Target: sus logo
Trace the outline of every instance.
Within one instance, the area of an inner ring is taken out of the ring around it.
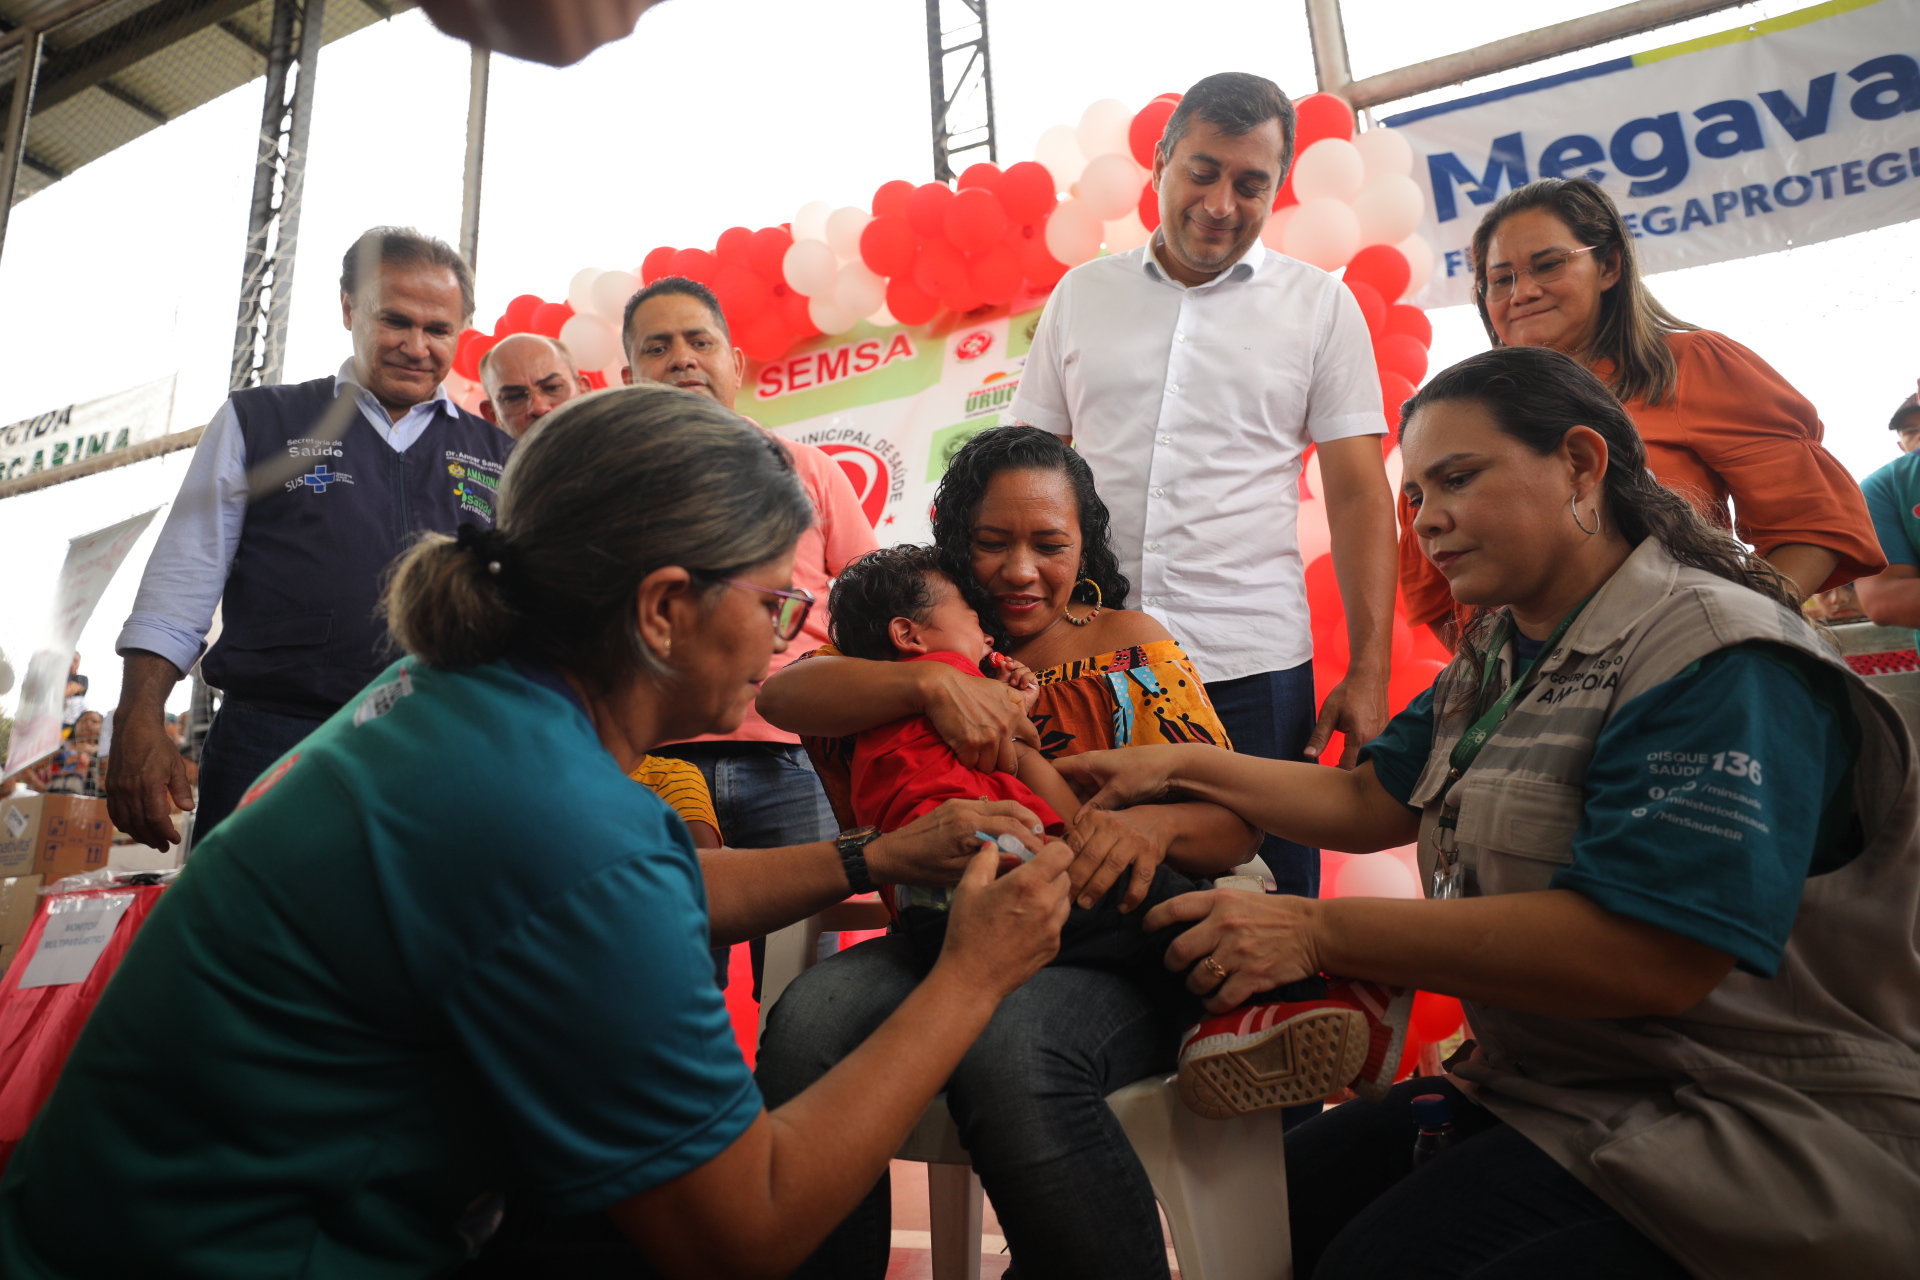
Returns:
[[[885,459],[861,445],[835,442],[818,446],[841,467],[861,502],[863,512],[871,525],[878,526],[891,490],[889,467]]]

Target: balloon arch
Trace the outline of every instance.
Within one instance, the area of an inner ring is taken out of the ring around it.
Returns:
[[[623,357],[618,327],[626,302],[639,287],[677,274],[713,289],[737,344],[755,365],[778,361],[799,343],[849,331],[863,319],[877,326],[931,325],[937,330],[1037,308],[1068,269],[1099,256],[1144,245],[1160,220],[1149,172],[1154,149],[1181,95],[1168,92],[1136,111],[1114,99],[1094,102],[1076,126],[1056,125],[1041,134],[1032,159],[1001,168],[984,162],[968,168],[954,184],[887,181],[864,208],[811,201],[780,227],[729,227],[710,248],[655,247],[633,272],[586,267],[572,277],[564,301],[526,294],[514,298],[490,330],[461,333],[449,390],[465,406],[478,407],[478,362],[494,342],[527,331],[563,340],[594,387],[618,384]],[[1297,158],[1260,238],[1268,247],[1340,276],[1360,306],[1373,340],[1386,411],[1389,477],[1398,484],[1397,410],[1426,376],[1432,328],[1424,312],[1406,301],[1424,290],[1435,266],[1432,246],[1415,231],[1425,207],[1408,142],[1388,128],[1357,132],[1352,108],[1335,94],[1317,93],[1298,100]],[[1344,677],[1350,655],[1316,462],[1310,455],[1302,475],[1299,529],[1314,636],[1316,685],[1323,693]],[[1327,896],[1420,897],[1417,863],[1411,847],[1366,857],[1327,851],[1323,867]],[[1417,635],[1395,608],[1391,705],[1397,712],[1430,683],[1450,655],[1423,628]],[[1458,1001],[1421,992],[1409,1038],[1408,1066],[1419,1049],[1456,1035],[1461,1022]],[[1338,736],[1326,759],[1339,759]]]

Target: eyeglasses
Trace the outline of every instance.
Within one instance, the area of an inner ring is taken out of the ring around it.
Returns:
[[[1533,266],[1516,268],[1501,268],[1488,274],[1483,287],[1484,296],[1490,301],[1503,301],[1512,296],[1521,275],[1529,276],[1537,283],[1550,283],[1561,276],[1573,258],[1581,254],[1593,252],[1601,246],[1588,246],[1534,262]]]
[[[783,641],[791,641],[799,634],[816,600],[808,591],[771,588],[740,579],[720,578],[721,583],[740,587],[778,598],[780,602],[773,615],[776,635]]]

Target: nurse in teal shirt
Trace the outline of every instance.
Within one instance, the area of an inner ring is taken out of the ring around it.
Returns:
[[[1920,638],[1920,447],[1920,396],[1911,396],[1898,407],[1888,425],[1896,435],[1903,456],[1867,476],[1861,486],[1888,567],[1877,575],[1856,581],[1855,587],[1862,606],[1872,621],[1880,625],[1914,628]]]
[[[654,743],[733,729],[809,604],[789,587],[793,547],[812,511],[778,445],[711,401],[666,387],[630,387],[579,399],[549,418],[520,445],[502,481],[499,529],[428,537],[399,562],[387,607],[406,656],[256,782],[233,817],[208,839],[141,931],[0,1185],[0,1273],[10,1277],[423,1277],[453,1273],[485,1242],[507,1197],[555,1219],[604,1211],[661,1275],[784,1275],[858,1202],[999,1003],[1052,955],[1067,907],[1067,849],[1056,843],[1004,878],[973,831],[1034,837],[1035,816],[1010,803],[955,803],[898,832],[785,849],[696,853],[682,822],[627,772]],[[960,885],[946,951],[923,985],[860,1051],[802,1095],[769,1115],[735,1043],[707,949],[781,928],[842,899],[867,880]]]

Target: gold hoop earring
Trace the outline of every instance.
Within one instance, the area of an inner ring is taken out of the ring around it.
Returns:
[[[1092,611],[1084,617],[1075,617],[1063,607],[1063,616],[1069,624],[1082,627],[1088,625],[1102,613],[1104,598],[1098,582],[1090,578],[1082,578],[1075,583],[1075,589],[1083,583],[1092,586],[1097,597]]]
[[[1589,530],[1579,518],[1577,510],[1577,494],[1570,498],[1569,506],[1572,517],[1577,526],[1584,533],[1590,536],[1597,535],[1601,530],[1601,522],[1598,504],[1594,505],[1595,526]]]

